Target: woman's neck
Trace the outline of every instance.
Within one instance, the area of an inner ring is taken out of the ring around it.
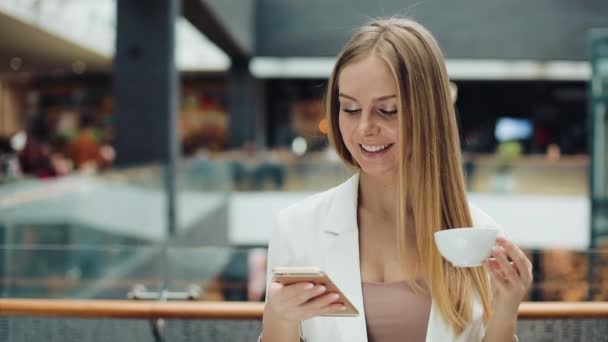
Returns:
[[[397,199],[397,190],[396,177],[375,177],[361,171],[359,182],[359,194],[358,207],[377,217],[381,217],[390,218],[393,222],[396,213]]]

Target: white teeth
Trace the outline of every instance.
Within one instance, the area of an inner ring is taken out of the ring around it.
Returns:
[[[383,145],[377,146],[367,145],[361,144],[362,147],[365,151],[370,152],[377,152],[384,149],[390,145],[386,144],[388,145]]]

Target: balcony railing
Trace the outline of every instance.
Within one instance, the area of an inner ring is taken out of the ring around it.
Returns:
[[[50,299],[20,299],[6,298],[0,300],[0,316],[56,317],[104,318],[149,319],[165,318],[172,319],[217,319],[240,320],[261,320],[265,303],[257,302],[196,302],[180,301],[170,302],[115,300],[72,300]],[[595,318],[608,320],[608,302],[523,302],[520,306],[518,318],[523,319],[582,319]]]

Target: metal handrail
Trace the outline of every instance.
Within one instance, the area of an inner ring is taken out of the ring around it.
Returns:
[[[119,318],[142,319],[170,318],[175,319],[219,319],[258,320],[262,318],[264,303],[258,302],[204,302],[173,301],[167,302],[147,301],[109,300],[74,300],[52,299],[0,299],[0,316],[70,317],[95,318]],[[576,319],[591,318],[608,319],[608,302],[525,302],[520,305],[519,312],[519,319],[561,319],[572,318]]]
[[[163,301],[103,300],[74,300],[52,299],[0,299],[0,316],[74,317],[93,318],[116,318],[145,319],[168,318],[195,319],[261,319],[264,303],[258,302],[247,302]]]

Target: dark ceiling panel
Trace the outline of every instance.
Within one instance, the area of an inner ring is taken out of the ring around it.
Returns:
[[[410,17],[420,22],[433,32],[448,58],[493,59],[578,60],[587,60],[587,32],[593,27],[608,27],[608,0],[575,1],[571,0],[461,0],[457,1],[431,0],[416,1],[406,0],[259,0],[256,11],[256,44],[255,55],[284,57],[297,56],[335,56],[340,48],[345,44],[352,30],[366,22],[371,18],[397,15]]]
[[[233,59],[248,59],[251,55],[253,50],[254,30],[254,0],[183,0],[183,16],[192,23],[192,25]]]

